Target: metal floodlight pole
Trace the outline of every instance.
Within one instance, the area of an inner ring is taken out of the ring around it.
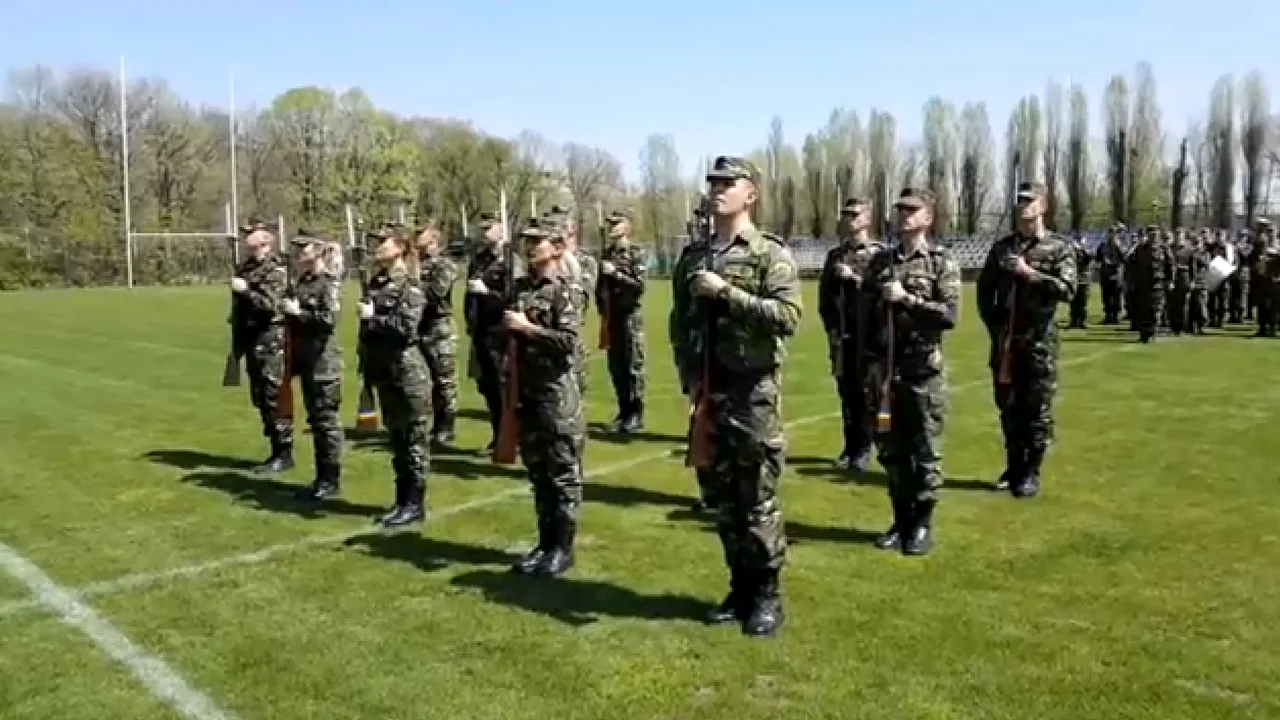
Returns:
[[[287,246],[285,220],[284,216],[282,214],[278,216],[277,230],[278,232],[278,241],[279,249],[282,254],[287,254]]]
[[[123,209],[125,237],[127,287],[132,288],[134,284],[133,271],[133,249],[131,203],[129,167],[129,154],[127,108],[127,92],[124,56],[120,57],[120,65],[121,157],[123,188]]]
[[[233,231],[239,220],[238,207],[238,190],[237,149],[238,144],[237,131],[235,92],[234,72],[233,68],[230,72],[229,84],[230,88],[229,135],[230,184],[231,202],[230,206],[232,222],[228,230]]]

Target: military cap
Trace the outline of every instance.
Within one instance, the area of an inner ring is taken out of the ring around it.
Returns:
[[[630,209],[615,209],[605,217],[605,221],[610,224],[633,220],[633,214]]]
[[[1024,182],[1019,184],[1016,195],[1018,199],[1042,199],[1046,197],[1047,193],[1047,188],[1043,183],[1033,182]]]
[[[870,201],[865,198],[857,197],[850,197],[845,200],[841,213],[844,214],[858,215],[866,211],[867,207],[870,205]]]
[[[936,201],[934,193],[924,188],[906,187],[901,190],[898,200],[894,204],[894,208],[932,208]]]
[[[479,225],[482,230],[486,230],[495,225],[502,224],[497,213],[485,212],[480,215]]]
[[[1160,227],[1156,224],[1150,224],[1145,227],[1145,232],[1150,233],[1160,233]]]
[[[707,182],[720,181],[733,181],[739,179],[747,179],[759,185],[760,174],[758,168],[752,163],[744,158],[728,156],[720,156],[715,159],[712,167],[707,173],[706,178]]]
[[[545,239],[550,241],[554,244],[564,244],[564,235],[555,224],[536,218],[531,218],[526,225],[519,233],[519,240],[539,242]]]
[[[260,230],[270,232],[275,232],[276,228],[274,224],[266,222],[260,219],[251,217],[243,224],[239,228],[240,233],[244,235],[248,235]]]
[[[1270,219],[1264,217],[1256,218],[1255,225],[1257,229],[1269,229],[1274,225]]]
[[[295,247],[305,247],[314,243],[320,243],[325,241],[309,231],[300,229],[297,235],[289,239],[289,243]]]

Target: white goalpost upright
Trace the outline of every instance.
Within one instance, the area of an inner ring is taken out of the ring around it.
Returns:
[[[229,70],[229,185],[230,197],[224,208],[224,228],[222,232],[171,232],[149,233],[135,232],[133,225],[129,153],[128,94],[125,57],[121,54],[119,70],[121,153],[124,239],[126,263],[126,284],[129,289],[135,286],[135,255],[137,248],[136,240],[147,238],[161,238],[166,241],[179,238],[214,239],[236,236],[239,222],[237,157],[238,153],[238,133],[235,98],[234,70]],[[237,243],[232,249],[234,263],[239,263],[239,248]]]

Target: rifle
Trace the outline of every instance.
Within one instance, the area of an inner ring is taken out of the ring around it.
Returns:
[[[1009,307],[1009,313],[997,368],[996,382],[1000,385],[1009,385],[1013,384],[1012,367],[1012,344],[1018,296],[1017,291],[1017,281],[1014,277],[1010,282],[1010,288],[1008,297]],[[1007,260],[1012,261],[1021,255],[1016,249]]]
[[[885,375],[881,386],[880,401],[877,412],[876,421],[876,432],[883,434],[889,433],[892,428],[892,412],[893,400],[892,381],[894,369],[894,341],[895,337],[893,311],[892,305],[887,305],[886,312],[887,334],[887,345]]]
[[[517,412],[519,393],[518,341],[514,332],[509,332],[506,360],[507,383],[503,411],[500,421],[493,457],[494,462],[500,464],[512,464],[515,460],[519,442],[520,424]],[[504,188],[500,194],[500,208],[502,227],[506,245],[504,249],[505,279],[503,291],[506,298],[505,306],[510,307],[516,304],[513,242],[510,233],[506,192]]]
[[[715,309],[711,301],[703,301],[703,327],[703,343],[699,383],[695,394],[690,443],[685,465],[704,470],[711,469],[714,453],[712,438],[712,427],[715,419],[713,402],[710,390],[710,383],[713,370],[714,350]],[[706,243],[705,254],[701,269],[712,272],[714,267],[714,251],[711,245],[711,229],[709,223],[705,226],[700,226],[699,230]],[[704,218],[710,218],[710,196],[703,196],[700,208]]]
[[[603,272],[601,272],[597,282],[600,283],[599,304],[600,322],[597,347],[601,350],[609,351],[610,343],[610,306],[608,290]],[[601,262],[604,262],[607,239],[607,231],[604,224],[602,203],[597,202],[597,208],[598,228],[601,245]]]
[[[238,321],[237,302],[234,294],[232,294],[229,322],[231,326],[231,341],[225,363],[222,387],[240,387],[241,381],[240,353],[236,341],[236,326]],[[233,278],[236,274],[237,269],[235,261],[237,237],[230,233],[227,237],[231,274]],[[234,232],[233,228],[228,232]]]
[[[366,374],[364,337],[365,321],[359,319],[357,350],[358,375],[361,379],[361,389],[359,396],[357,411],[356,429],[363,432],[376,432],[378,428],[377,406],[372,386]],[[348,239],[360,286],[360,303],[367,302],[369,295],[369,279],[366,261],[367,244],[362,234],[357,242],[356,224],[352,208],[348,203],[345,207]]]
[[[286,315],[283,354],[283,370],[276,408],[277,419],[292,422],[294,417],[293,379],[294,351],[295,351],[297,326]],[[280,245],[284,254],[283,259],[286,275],[286,283],[285,298],[294,294],[292,259],[285,236],[284,216],[280,216],[278,227],[280,238]]]

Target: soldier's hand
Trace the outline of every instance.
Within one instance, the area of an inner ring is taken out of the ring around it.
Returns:
[[[610,275],[614,274],[616,270],[615,266],[609,261],[603,261],[601,264],[601,271],[603,274]]]
[[[860,278],[848,264],[840,263],[836,265],[837,274],[841,279],[848,280],[857,280]]]
[[[374,306],[372,302],[360,302],[357,307],[359,316],[361,320],[367,320],[373,317],[374,313]]]
[[[900,302],[906,298],[908,294],[899,281],[895,280],[884,286],[883,295],[886,301],[890,303],[895,303]]]
[[[712,272],[704,271],[700,271],[693,277],[692,288],[694,294],[704,297],[715,297],[721,290],[727,286],[727,282],[718,275]]]
[[[1014,273],[1019,277],[1025,279],[1030,279],[1036,274],[1036,270],[1028,264],[1023,257],[1019,256],[1015,259],[1012,268]]]
[[[237,277],[233,277],[230,282],[230,286],[233,292],[238,293],[243,293],[247,291],[248,287],[248,283],[243,278]]]
[[[287,298],[282,301],[282,309],[284,313],[295,317],[301,313],[301,308],[298,300],[291,298]]]
[[[503,323],[506,328],[510,330],[523,333],[535,327],[536,327],[523,312],[509,310],[504,313]]]
[[[482,279],[477,278],[470,281],[468,285],[468,291],[472,293],[481,294],[488,294],[489,290]]]

